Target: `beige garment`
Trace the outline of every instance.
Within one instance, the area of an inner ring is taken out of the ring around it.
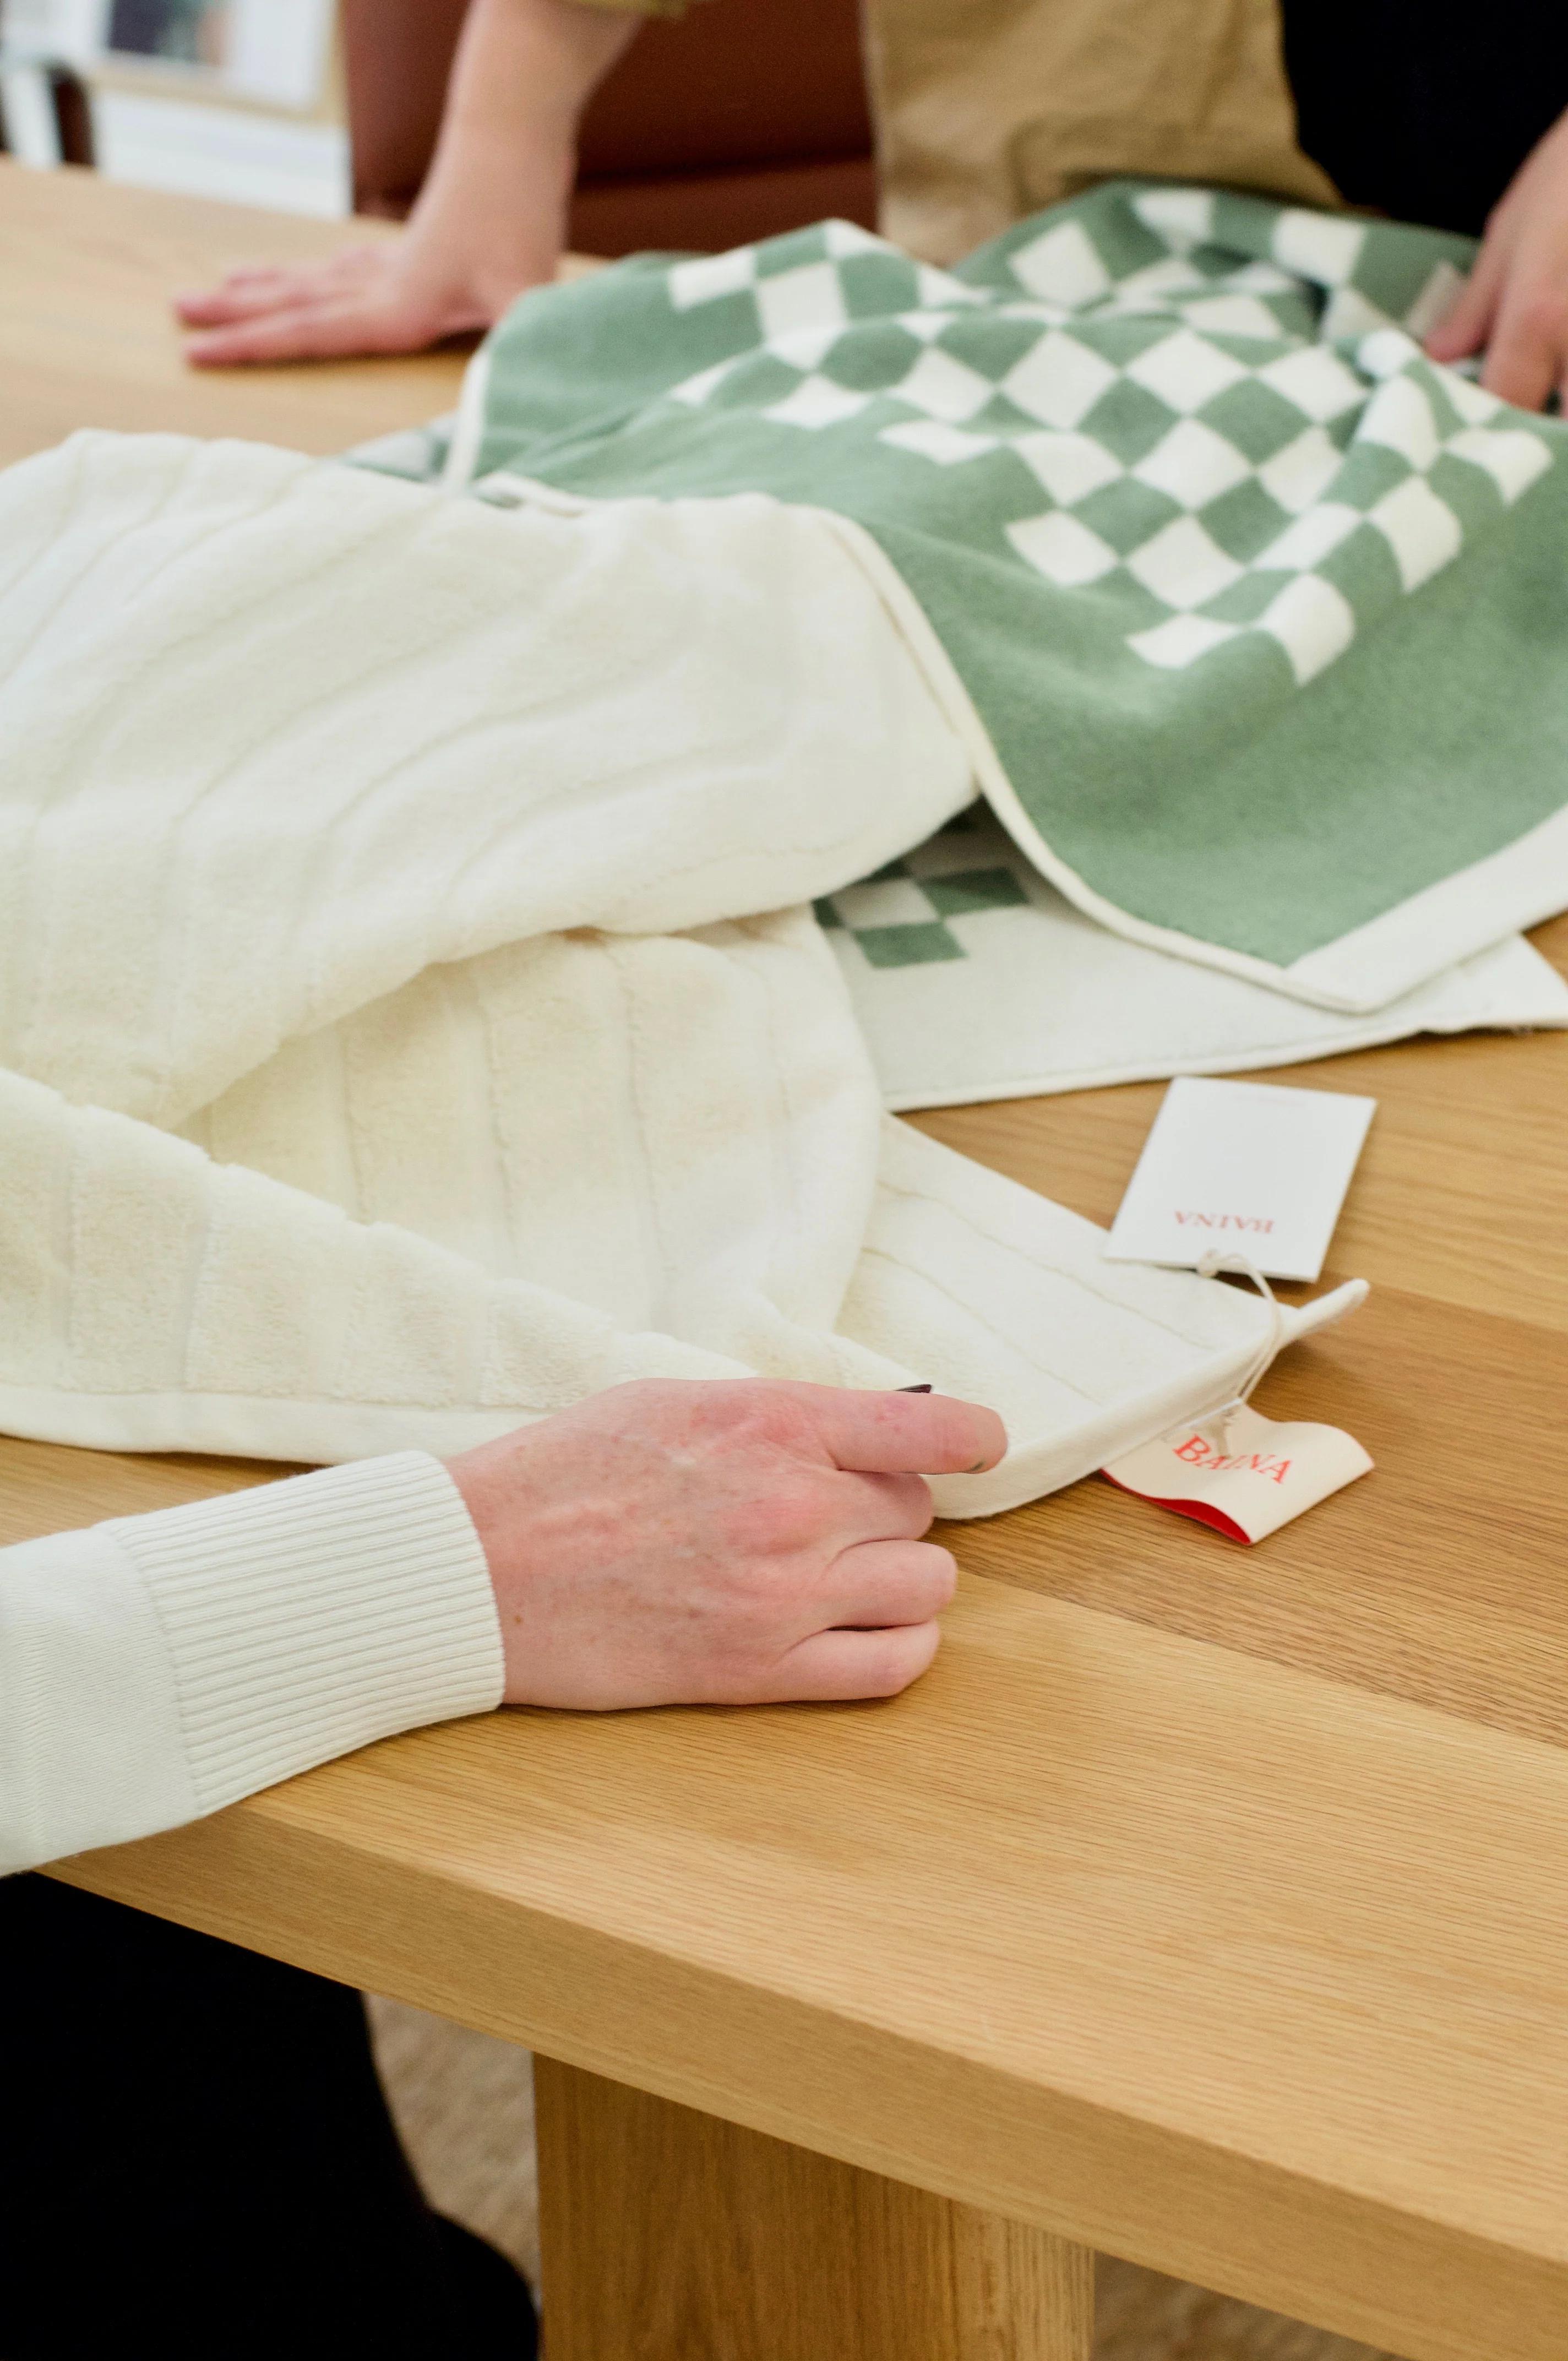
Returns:
[[[879,146],[884,235],[931,262],[951,263],[1023,215],[1121,173],[1224,184],[1321,205],[1340,202],[1331,180],[1300,151],[1284,66],[1277,0],[867,0],[869,69]]]
[[[1332,181],[1298,146],[1294,103],[1284,70],[1278,0],[863,0],[870,103],[876,129],[883,233],[925,260],[950,264],[1021,217],[1108,178],[1126,173],[1229,185],[1316,205],[1341,203]],[[588,5],[651,16],[682,15],[687,0],[588,0]]]

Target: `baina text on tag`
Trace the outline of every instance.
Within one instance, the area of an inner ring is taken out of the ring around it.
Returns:
[[[1276,1422],[1240,1402],[1221,1412],[1186,1423],[1106,1465],[1102,1472],[1117,1487],[1202,1523],[1237,1542],[1254,1543],[1372,1469],[1374,1463],[1362,1445],[1342,1429],[1313,1422]]]

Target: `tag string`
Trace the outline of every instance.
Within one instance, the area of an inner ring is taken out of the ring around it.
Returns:
[[[1199,1275],[1211,1279],[1223,1271],[1232,1271],[1248,1279],[1259,1291],[1268,1306],[1270,1317],[1268,1332],[1233,1397],[1197,1422],[1200,1429],[1212,1422],[1218,1422],[1222,1446],[1229,1450],[1231,1417],[1245,1405],[1284,1344],[1285,1310],[1276,1299],[1266,1277],[1247,1256],[1234,1248],[1216,1247],[1205,1254],[1197,1266]]]

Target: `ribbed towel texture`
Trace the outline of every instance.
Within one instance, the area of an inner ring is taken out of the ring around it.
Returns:
[[[972,796],[969,763],[866,575],[826,521],[757,496],[511,513],[253,445],[85,434],[0,477],[0,1422],[12,1431],[118,1448],[183,1447],[333,1461],[405,1447],[452,1451],[631,1375],[777,1374],[864,1386],[927,1379],[995,1403],[1015,1438],[1003,1470],[941,1488],[950,1512],[988,1512],[1065,1481],[1228,1389],[1265,1333],[1260,1305],[1210,1281],[1102,1263],[1093,1226],[887,1120],[834,956],[805,907],[926,840]]]

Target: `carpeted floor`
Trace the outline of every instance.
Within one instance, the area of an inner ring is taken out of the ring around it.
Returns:
[[[389,2000],[375,1999],[370,2004],[378,2053],[399,2125],[431,2201],[501,2246],[536,2280],[538,2248],[531,2065],[525,2051]],[[1107,2257],[1100,2265],[1095,2361],[1393,2361],[1372,2349]]]

